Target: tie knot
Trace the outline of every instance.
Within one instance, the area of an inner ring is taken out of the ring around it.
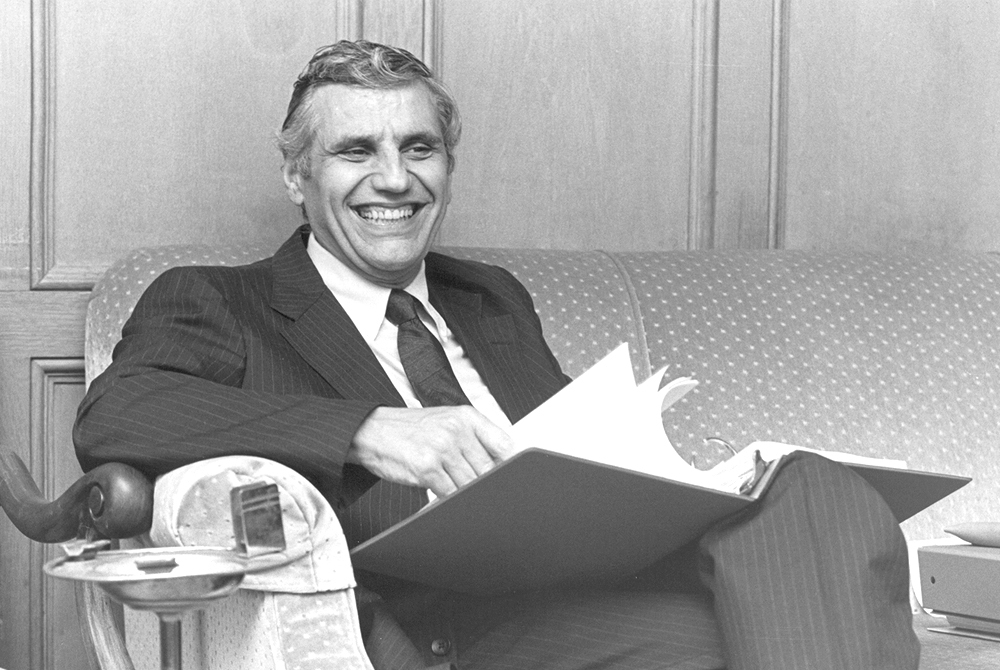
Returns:
[[[403,323],[414,319],[418,317],[417,312],[418,299],[403,290],[397,289],[393,289],[390,294],[386,312],[386,318],[395,325],[398,326]]]

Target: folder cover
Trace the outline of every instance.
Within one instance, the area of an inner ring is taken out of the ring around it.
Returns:
[[[628,576],[703,534],[710,526],[752,504],[763,488],[758,486],[751,495],[738,495],[540,449],[526,449],[449,496],[435,501],[416,514],[351,550],[354,568],[472,594],[495,594],[597,580],[612,580]],[[968,483],[969,478],[864,465],[849,465],[881,493],[900,522]]]

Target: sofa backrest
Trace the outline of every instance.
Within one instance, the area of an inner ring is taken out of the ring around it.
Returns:
[[[1000,258],[988,255],[947,253],[931,256],[785,251],[695,251],[622,253],[462,248],[445,252],[507,267],[532,293],[550,345],[567,373],[575,377],[619,343],[628,341],[637,378],[644,379],[652,369],[669,364],[668,376],[694,376],[701,384],[666,415],[665,428],[680,453],[707,467],[725,455],[708,437],[720,437],[738,448],[758,439],[906,460],[913,468],[975,476],[973,483],[903,525],[910,538],[936,537],[945,526],[965,521],[997,519],[1000,467],[993,452],[1000,436]],[[160,272],[175,265],[247,263],[271,254],[269,249],[245,246],[224,248],[170,247],[140,250],[112,267],[94,290],[87,319],[87,380],[106,366],[123,322],[144,287]]]

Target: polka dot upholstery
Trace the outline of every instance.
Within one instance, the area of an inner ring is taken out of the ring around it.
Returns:
[[[837,255],[788,251],[767,253],[703,252],[622,255],[621,260],[639,298],[652,366],[671,364],[670,374],[692,376],[702,383],[669,413],[665,427],[681,454],[695,453],[706,466],[720,458],[703,443],[706,436],[719,436],[739,448],[755,440],[772,440],[818,448],[907,460],[912,468],[975,476],[973,483],[903,525],[910,538],[940,537],[942,528],[958,521],[996,519],[1000,472],[996,451],[1000,432],[1000,257],[945,254],[929,257],[852,254]]]
[[[139,249],[112,265],[105,273],[92,290],[86,318],[85,372],[87,385],[110,364],[113,347],[120,338],[122,325],[131,313],[139,297],[152,280],[171,267],[197,265],[236,265],[250,263],[268,256],[275,250],[251,245],[234,245],[214,248],[205,246],[169,246]]]
[[[910,538],[937,537],[944,526],[961,521],[997,519],[1000,467],[994,453],[1000,434],[1000,256],[967,254],[925,256],[804,252],[651,252],[621,253],[461,248],[445,252],[507,267],[532,294],[550,345],[568,374],[576,376],[621,342],[629,342],[637,377],[644,378],[651,369],[669,363],[668,375],[692,375],[701,384],[668,413],[665,423],[670,438],[684,457],[695,455],[699,466],[709,466],[721,457],[718,447],[704,442],[705,437],[720,437],[739,447],[755,440],[769,440],[906,460],[915,468],[976,476],[973,483],[903,525]],[[141,250],[112,267],[94,290],[87,319],[87,378],[106,367],[121,326],[144,287],[160,272],[173,265],[246,263],[271,254],[268,248],[235,246],[226,248],[180,247]]]

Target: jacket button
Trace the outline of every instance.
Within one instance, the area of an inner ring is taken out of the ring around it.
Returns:
[[[432,653],[437,656],[445,656],[451,651],[451,642],[445,638],[440,638],[432,641],[431,648]]]

